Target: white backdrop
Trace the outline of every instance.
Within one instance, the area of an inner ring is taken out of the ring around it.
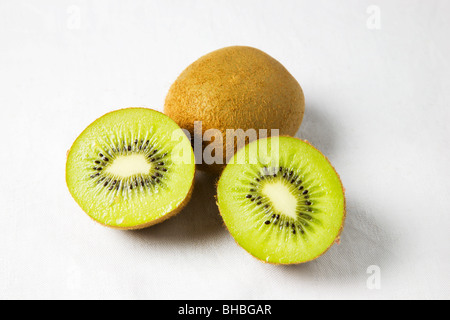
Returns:
[[[162,1],[74,0],[0,0],[0,133],[2,138],[0,164],[0,298],[167,299],[319,299],[352,298],[387,299],[450,298],[450,214],[450,128],[450,41],[450,2],[445,0],[291,0]],[[65,185],[65,154],[79,133],[95,119],[107,112],[125,107],[145,106],[162,111],[165,96],[171,84],[185,67],[206,53],[230,45],[247,45],[262,49],[283,63],[302,85],[307,101],[305,119],[298,136],[309,140],[328,156],[342,177],[348,196],[348,217],[341,244],[316,261],[303,265],[282,267],[263,264],[238,247],[224,227],[215,204],[214,179],[199,173],[193,200],[182,213],[167,222],[143,231],[127,232],[106,229],[90,220],[72,199]]]

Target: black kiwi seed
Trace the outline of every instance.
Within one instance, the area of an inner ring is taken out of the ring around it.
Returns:
[[[252,197],[252,195],[247,195],[246,197],[247,199],[251,199]]]
[[[303,192],[303,195],[306,195],[310,192],[307,190]]]
[[[308,201],[306,201],[306,205],[308,206],[311,206],[312,204],[312,202]]]
[[[266,222],[265,220],[265,224],[268,225],[271,223],[268,219]]]

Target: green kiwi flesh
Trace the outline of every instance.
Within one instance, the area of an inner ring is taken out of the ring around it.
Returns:
[[[316,259],[328,250],[339,238],[345,219],[345,200],[344,189],[338,175],[328,160],[322,153],[308,143],[299,139],[290,137],[273,137],[252,142],[237,152],[223,171],[218,183],[217,199],[219,208],[225,224],[237,243],[255,257],[265,262],[275,264],[298,264]]]
[[[66,180],[70,193],[83,210],[96,221],[106,226],[121,229],[140,229],[163,221],[179,212],[188,201],[191,195],[195,171],[194,155],[190,142],[175,122],[162,113],[150,109],[140,108],[131,108],[111,112],[98,119],[84,130],[74,143],[68,154],[66,166]]]

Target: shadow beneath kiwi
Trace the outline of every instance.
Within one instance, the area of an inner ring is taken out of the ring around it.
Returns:
[[[196,171],[194,190],[191,199],[185,208],[175,216],[157,225],[142,230],[130,231],[125,232],[126,236],[134,238],[141,242],[151,243],[153,245],[162,242],[165,246],[173,244],[178,246],[181,242],[183,246],[197,244],[201,241],[208,241],[215,237],[226,235],[226,231],[216,203],[216,185],[217,177],[202,172]]]
[[[333,155],[334,140],[336,135],[335,128],[333,125],[333,121],[327,119],[326,115],[321,112],[319,106],[314,103],[308,103],[305,108],[305,112],[302,124],[298,132],[296,133],[295,137],[309,141],[314,146],[321,151],[328,157]]]
[[[311,277],[318,281],[323,281],[341,283],[355,283],[365,286],[367,279],[371,275],[367,273],[370,266],[378,266],[383,270],[387,269],[394,260],[393,252],[396,245],[395,243],[398,239],[394,232],[385,225],[376,220],[376,212],[369,212],[364,206],[350,197],[347,200],[347,216],[343,232],[342,231],[340,244],[336,244],[327,252],[316,260],[302,265],[286,266],[285,270],[290,276],[297,277]]]

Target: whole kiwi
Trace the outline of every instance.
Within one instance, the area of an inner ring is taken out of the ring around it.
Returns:
[[[278,129],[280,135],[294,136],[299,128],[303,119],[305,104],[303,90],[296,80],[281,63],[262,51],[255,48],[242,46],[233,46],[214,51],[202,57],[185,69],[171,87],[166,98],[164,112],[176,122],[180,127],[189,131],[192,138],[201,139],[203,149],[211,143],[202,139],[205,132],[211,129],[220,130],[221,136],[213,136],[212,143],[222,150],[219,163],[208,164],[203,163],[198,168],[212,172],[220,172],[230,157],[236,152],[237,146],[233,139],[226,139],[226,129],[246,131],[250,129],[256,130],[256,138],[260,138],[259,133],[261,129],[267,129],[267,136],[271,136],[271,130]],[[202,132],[194,132],[194,125],[195,121],[201,121]],[[255,138],[246,137],[246,144]],[[226,153],[228,140],[228,153]]]

